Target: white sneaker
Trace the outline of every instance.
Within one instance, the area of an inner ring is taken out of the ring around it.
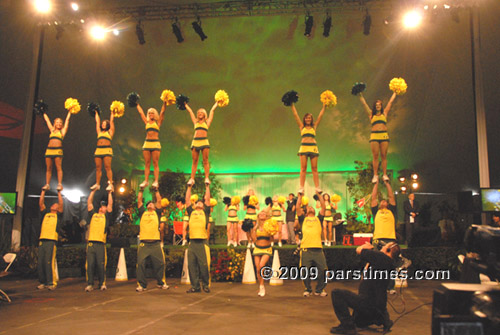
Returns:
[[[274,242],[271,242],[271,247],[275,246],[274,245]]]
[[[298,194],[302,194],[303,196],[304,192],[304,188],[300,188],[298,191]]]
[[[248,242],[247,245],[247,249],[250,249],[251,247],[251,242]]]
[[[227,246],[228,247],[229,247],[234,244],[230,241],[228,241]]]
[[[235,241],[233,241],[232,244],[235,248],[236,247],[238,246],[238,243]]]
[[[63,188],[62,184],[58,184],[57,189],[57,191],[62,191],[63,189]]]
[[[162,285],[157,285],[157,287],[164,290],[169,289],[169,286],[165,283]]]
[[[310,292],[306,290],[303,292],[303,296],[306,297],[307,297],[311,296],[311,292]]]
[[[321,290],[323,291],[319,293],[315,292],[314,293],[315,296],[319,296],[324,297],[328,296],[328,294],[325,290]]]
[[[372,183],[374,184],[378,182],[378,175],[374,175],[372,179]]]
[[[113,187],[114,188],[112,183],[108,181],[108,186],[106,187],[106,191],[111,192],[109,191],[113,191]]]
[[[99,190],[100,189],[100,185],[96,184],[93,185],[89,188],[93,191],[94,190]]]
[[[50,190],[50,186],[51,185],[47,184],[43,186],[42,189],[42,190],[46,191]]]
[[[259,289],[258,296],[263,297],[265,296],[265,286],[263,285],[261,285]]]
[[[282,241],[278,242],[278,246],[281,247],[282,247],[282,242],[280,242]]]
[[[157,189],[159,187],[159,183],[156,181],[152,183],[152,187],[155,189]]]
[[[146,290],[146,288],[145,288],[140,285],[139,284],[136,288],[137,293],[138,292],[142,292]]]
[[[107,290],[107,287],[104,283],[102,286],[101,284],[100,290],[103,291]]]
[[[87,287],[86,285],[85,292],[91,292],[93,290],[93,286],[89,285]]]
[[[390,177],[389,179],[388,175],[384,174],[383,176],[383,180],[386,181],[390,181]]]
[[[41,284],[37,286],[38,291],[39,290],[41,290],[45,289],[45,285],[43,284]]]
[[[211,183],[209,179],[209,178],[205,178],[205,184],[211,185],[209,184]]]
[[[142,189],[146,188],[149,184],[149,182],[145,180],[146,181],[144,181],[138,186]]]
[[[193,186],[195,184],[195,180],[192,178],[191,177],[187,183],[188,186]]]
[[[316,187],[316,192],[320,194],[321,195],[322,194],[322,190],[318,187],[317,189]]]
[[[182,245],[183,246],[187,245],[187,240],[183,240]]]

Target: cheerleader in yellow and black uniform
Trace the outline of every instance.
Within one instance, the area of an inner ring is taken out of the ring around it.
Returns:
[[[282,247],[282,239],[288,239],[288,232],[286,226],[284,232],[285,236],[283,236],[283,228],[284,222],[282,214],[282,210],[286,212],[286,208],[284,206],[284,201],[280,202],[281,198],[276,195],[272,198],[272,202],[268,204],[270,210],[272,214],[272,219],[278,223],[278,233],[274,235],[274,239],[278,241],[278,247]]]
[[[227,197],[224,197],[223,201],[225,205],[224,211],[228,211],[227,226],[227,234],[228,240],[227,245],[228,247],[232,245],[237,248],[239,240],[238,237],[238,227],[239,219],[237,213],[239,209],[240,198],[239,196],[235,196],[231,198]]]
[[[96,190],[100,189],[100,184],[102,173],[102,167],[103,163],[108,180],[108,185],[106,189],[108,192],[113,190],[113,175],[111,167],[113,152],[111,145],[111,141],[114,135],[115,130],[114,119],[114,115],[112,112],[109,120],[105,120],[101,122],[99,113],[95,111],[95,115],[97,138],[97,147],[94,154],[96,169],[96,183],[91,188],[91,190]]]
[[[326,106],[324,103],[315,124],[312,114],[308,113],[304,114],[303,120],[300,120],[295,106],[292,102],[291,106],[296,121],[300,129],[302,139],[300,148],[298,154],[300,158],[300,163],[301,167],[300,172],[300,186],[299,193],[303,193],[306,176],[307,166],[307,160],[309,157],[311,164],[311,168],[316,191],[321,192],[319,185],[318,162],[319,152],[315,138],[316,134],[316,130],[322,118],[325,111]]]
[[[242,224],[242,230],[246,232],[248,244],[247,242],[247,248],[250,248],[254,246],[252,237],[251,233],[251,229],[255,226],[257,220],[257,216],[256,211],[260,209],[258,199],[255,195],[255,193],[251,188],[248,192],[247,196],[243,197],[244,207],[246,214]]]
[[[333,214],[336,213],[337,208],[337,204],[331,201],[329,194],[325,193],[322,195],[325,203],[325,213],[323,223],[323,244],[326,246],[332,246],[331,242],[334,241],[333,236],[333,220],[334,222]],[[321,203],[315,194],[316,208],[321,209]]]
[[[41,190],[50,190],[50,182],[52,175],[53,163],[56,166],[58,182],[57,190],[60,191],[63,189],[62,183],[63,175],[62,165],[63,153],[63,148],[62,143],[68,129],[71,112],[68,112],[64,124],[61,118],[56,118],[53,125],[45,112],[43,116],[48,128],[49,128],[50,133],[48,146],[45,153],[46,169],[46,183]]]
[[[206,110],[202,108],[198,109],[196,116],[194,114],[192,110],[186,102],[185,105],[186,109],[189,113],[194,126],[195,134],[191,145],[192,157],[192,163],[191,176],[188,182],[189,185],[193,185],[195,181],[195,176],[197,169],[200,151],[202,155],[205,177],[205,183],[209,183],[209,175],[210,171],[209,160],[209,155],[210,147],[208,139],[208,130],[213,120],[215,108],[219,105],[215,102],[210,111],[208,117]]]
[[[262,297],[265,296],[264,280],[261,275],[261,270],[268,262],[273,252],[271,243],[273,242],[273,236],[268,234],[264,229],[264,223],[269,219],[267,210],[262,210],[258,215],[257,219],[257,223],[251,232],[253,240],[255,241],[255,247],[253,251],[254,260],[256,268],[257,275],[257,279],[259,283],[259,291],[258,295]]]
[[[373,168],[374,174],[372,179],[372,183],[378,183],[378,170],[379,164],[378,157],[380,153],[383,173],[383,181],[389,181],[389,178],[387,174],[387,155],[389,143],[389,137],[387,131],[387,120],[388,114],[396,97],[396,93],[393,94],[384,109],[382,104],[382,100],[376,100],[371,110],[361,92],[359,93],[359,97],[362,104],[369,117],[371,124],[371,130],[370,143],[373,159]]]
[[[152,185],[153,188],[157,189],[159,185],[158,181],[159,179],[159,162],[161,147],[159,136],[159,131],[164,119],[164,115],[167,102],[163,100],[163,104],[159,115],[155,108],[149,108],[147,112],[147,116],[145,115],[143,110],[138,103],[136,107],[141,117],[145,124],[146,134],[146,138],[142,148],[145,165],[144,175],[146,179],[140,184],[140,188],[143,189],[148,186],[149,182],[150,166],[151,160],[153,161],[154,175],[154,181]]]

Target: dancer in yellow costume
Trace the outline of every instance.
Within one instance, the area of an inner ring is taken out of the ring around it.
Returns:
[[[337,204],[331,201],[330,195],[326,193],[322,194],[325,205],[325,213],[323,223],[323,242],[325,246],[331,246],[333,241],[333,220],[334,222],[333,214],[336,213],[337,208]],[[318,197],[318,200],[316,204],[316,208],[321,208],[321,203]]]
[[[108,180],[108,185],[105,190],[109,192],[113,190],[113,175],[111,165],[113,154],[111,143],[115,130],[114,119],[114,115],[112,112],[109,120],[104,120],[101,122],[99,113],[95,111],[95,115],[97,138],[97,147],[94,154],[96,169],[96,183],[91,188],[91,190],[99,190],[102,173],[102,166],[104,163],[104,167]]]
[[[62,184],[63,174],[62,166],[63,152],[63,140],[67,132],[71,115],[68,111],[64,125],[61,118],[56,118],[53,125],[45,112],[43,116],[50,133],[48,146],[45,153],[46,169],[46,183],[42,189],[46,191],[50,189],[50,182],[52,175],[53,164],[56,166],[58,183],[57,190],[61,192],[63,188]]]
[[[252,238],[255,242],[255,247],[253,251],[254,260],[256,268],[257,278],[259,285],[259,289],[258,296],[265,297],[265,291],[264,280],[261,275],[261,270],[268,262],[273,251],[271,244],[273,241],[273,236],[268,234],[264,229],[264,224],[267,220],[271,220],[271,219],[267,210],[262,210],[257,217],[257,222],[251,232]]]
[[[369,117],[371,124],[371,130],[370,143],[373,159],[373,168],[374,174],[372,179],[372,183],[378,182],[378,174],[379,162],[378,158],[380,153],[383,173],[383,180],[388,182],[389,178],[387,172],[387,157],[389,142],[389,137],[387,131],[387,119],[389,111],[391,110],[392,104],[396,97],[396,93],[393,93],[388,103],[384,108],[382,104],[382,100],[376,100],[372,108],[369,107],[362,93],[359,93],[359,97],[362,104]]]

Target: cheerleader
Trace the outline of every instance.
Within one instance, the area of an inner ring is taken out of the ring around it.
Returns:
[[[287,230],[285,226],[285,237],[282,236],[283,232],[283,228],[284,222],[282,214],[282,210],[286,211],[284,204],[285,199],[282,197],[278,197],[276,194],[272,199],[272,203],[270,204],[268,209],[272,212],[272,219],[278,223],[278,233],[274,236],[274,240],[278,240],[278,246],[282,248],[282,239],[288,239]]]
[[[112,112],[109,120],[105,120],[101,122],[99,113],[96,110],[95,115],[97,138],[97,147],[94,155],[96,167],[96,183],[91,188],[92,191],[100,189],[100,184],[102,173],[102,166],[104,163],[104,167],[108,180],[108,185],[106,189],[108,192],[113,190],[113,175],[111,167],[113,153],[111,145],[111,141],[114,135],[115,130],[114,119],[114,115]]]
[[[56,118],[53,125],[45,112],[43,116],[48,128],[50,132],[49,141],[45,154],[46,170],[46,184],[42,188],[42,190],[46,191],[50,189],[50,182],[52,175],[53,164],[56,166],[58,183],[57,187],[57,191],[62,191],[63,187],[62,185],[63,173],[62,167],[63,151],[62,143],[68,129],[71,112],[68,112],[64,124],[61,118]]]
[[[187,103],[185,103],[186,109],[189,113],[195,129],[194,137],[191,145],[192,159],[191,176],[187,184],[191,186],[195,183],[195,176],[197,169],[200,152],[201,152],[205,175],[205,183],[210,183],[209,178],[210,169],[209,162],[209,153],[210,147],[208,139],[208,130],[213,120],[215,110],[219,103],[215,102],[208,116],[206,110],[202,108],[198,109],[196,116],[195,115]]]
[[[140,188],[143,189],[149,185],[149,177],[151,160],[153,161],[154,175],[154,181],[152,185],[153,188],[157,189],[159,185],[158,181],[159,179],[159,162],[161,147],[159,136],[159,131],[164,119],[164,112],[168,102],[164,101],[159,115],[158,112],[155,108],[149,108],[146,116],[141,106],[137,104],[137,109],[145,125],[146,133],[146,138],[142,148],[145,165],[144,175],[146,179],[140,184]]]
[[[224,198],[225,207],[224,210],[228,212],[227,227],[227,231],[228,241],[227,245],[228,247],[232,245],[237,248],[239,242],[238,235],[238,226],[239,220],[237,214],[238,209],[239,210],[240,196],[235,196],[231,198],[227,197]]]
[[[272,254],[272,249],[273,235],[264,229],[264,224],[268,222],[273,220],[269,218],[269,211],[263,210],[258,214],[257,219],[257,223],[251,231],[252,238],[255,242],[255,247],[253,251],[254,260],[256,268],[257,278],[259,285],[259,290],[258,294],[261,298],[265,296],[265,291],[264,280],[261,275],[261,270],[268,262]]]
[[[243,199],[244,205],[244,209],[246,213],[242,226],[242,230],[246,232],[248,243],[247,248],[255,247],[253,243],[254,239],[252,239],[251,230],[255,225],[257,218],[256,211],[260,209],[259,203],[254,191],[251,188]]]
[[[325,246],[332,246],[332,241],[335,242],[333,236],[333,214],[336,213],[337,208],[337,204],[331,201],[329,194],[326,193],[322,194],[325,205],[325,213],[323,223],[323,242]],[[319,198],[315,194],[315,199],[317,200],[316,204],[316,208],[319,209],[321,208],[321,203]]]

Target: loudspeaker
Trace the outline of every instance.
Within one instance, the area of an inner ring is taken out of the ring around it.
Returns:
[[[473,211],[473,201],[472,192],[470,191],[467,191],[463,192],[458,192],[457,195],[458,211],[462,213],[469,213]]]

